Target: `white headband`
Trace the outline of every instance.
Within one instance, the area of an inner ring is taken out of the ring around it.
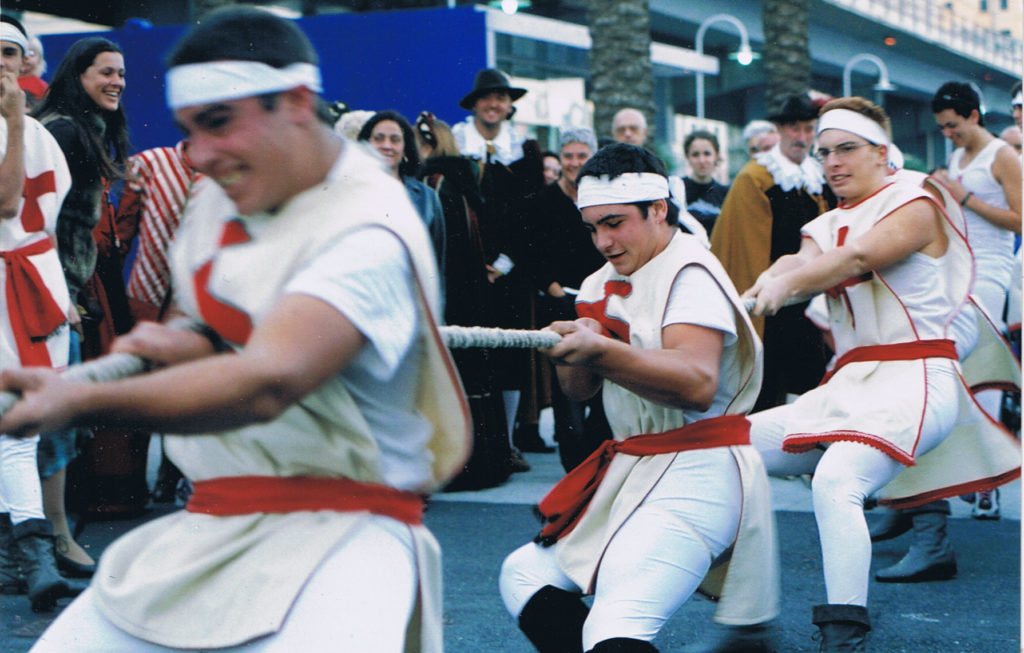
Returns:
[[[904,167],[905,161],[904,155],[895,143],[891,143],[888,147],[888,166],[891,174],[900,170]]]
[[[1023,93],[1019,91],[1015,96],[1011,102],[1011,106],[1019,106],[1024,104],[1024,95],[1021,94]]]
[[[817,133],[819,134],[828,129],[837,129],[849,132],[859,136],[876,145],[890,145],[890,140],[882,126],[873,120],[858,112],[846,109],[833,109],[822,114],[818,122]]]
[[[577,207],[581,209],[590,206],[612,204],[623,204],[669,198],[668,178],[654,173],[624,173],[609,181],[607,174],[600,177],[584,176],[579,181],[577,191]]]
[[[166,74],[166,96],[169,109],[175,110],[188,106],[231,100],[289,90],[296,87],[303,86],[317,93],[322,92],[320,69],[311,63],[297,63],[281,68],[275,68],[260,62],[231,60],[190,64],[172,67]]]
[[[28,43],[25,35],[12,24],[3,21],[0,25],[0,41],[9,41],[21,47],[23,55],[26,55],[29,49]]]

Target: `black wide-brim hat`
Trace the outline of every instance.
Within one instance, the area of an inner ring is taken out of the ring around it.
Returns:
[[[778,108],[773,114],[768,116],[769,120],[777,124],[782,124],[814,120],[818,119],[819,109],[807,94],[793,94],[786,97]]]
[[[510,86],[508,77],[498,69],[485,69],[478,72],[475,77],[473,89],[459,101],[459,107],[471,111],[477,99],[482,96],[495,91],[506,91],[513,102],[523,96],[528,90]]]

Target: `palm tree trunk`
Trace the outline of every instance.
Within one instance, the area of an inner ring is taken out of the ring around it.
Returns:
[[[806,92],[810,89],[811,73],[811,61],[809,51],[809,22],[810,0],[764,0],[762,7],[763,28],[765,37],[764,68],[766,80],[766,105],[770,113],[778,107],[787,95]]]
[[[612,118],[617,110],[627,107],[635,108],[644,113],[649,125],[653,126],[654,110],[654,81],[650,53],[651,40],[650,29],[650,12],[647,0],[593,0],[589,5],[587,14],[592,45],[589,55],[590,81],[589,96],[595,107],[594,125],[597,136],[610,135]]]

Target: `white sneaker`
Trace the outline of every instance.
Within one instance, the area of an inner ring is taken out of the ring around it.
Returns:
[[[977,492],[977,500],[972,510],[972,518],[982,520],[996,520],[1000,519],[1000,513],[998,500],[999,494],[998,488],[993,490],[985,490]]]

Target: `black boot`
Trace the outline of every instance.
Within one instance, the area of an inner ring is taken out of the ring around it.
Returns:
[[[44,519],[31,519],[13,525],[12,529],[15,542],[20,554],[20,563],[28,584],[28,595],[33,612],[43,612],[52,610],[58,599],[69,595],[70,589],[65,579],[60,576],[55,565],[54,539],[51,523]]]
[[[880,582],[915,582],[951,579],[957,574],[957,566],[953,550],[947,535],[947,515],[951,513],[948,501],[942,500],[907,510],[913,524],[913,542],[908,552],[896,565],[877,571],[874,577]]]
[[[758,624],[742,626],[725,626],[716,624],[710,634],[703,642],[692,644],[682,649],[682,653],[774,653],[776,649],[774,644],[773,627],[768,622]]]
[[[0,594],[26,594],[27,586],[18,561],[19,557],[15,548],[11,521],[9,513],[0,513]]]
[[[589,613],[589,609],[576,594],[549,585],[540,589],[532,596],[524,607],[518,619],[519,627],[535,647],[539,653],[582,653],[582,627]]]
[[[821,637],[819,653],[863,653],[867,651],[865,642],[867,633],[871,628],[867,610],[864,606],[842,604],[826,604],[813,607],[812,622],[819,627]]]
[[[548,446],[539,433],[539,425],[535,423],[533,424],[518,422],[513,433],[513,445],[521,451],[532,453],[550,453],[556,450],[552,447]]]
[[[881,518],[877,521],[873,522],[869,529],[871,541],[876,542],[885,541],[899,536],[909,531],[912,527],[912,521],[910,513],[904,510],[895,510],[886,508]]]
[[[658,653],[658,649],[650,643],[646,641],[628,638],[612,638],[600,642],[591,649],[588,653]]]

